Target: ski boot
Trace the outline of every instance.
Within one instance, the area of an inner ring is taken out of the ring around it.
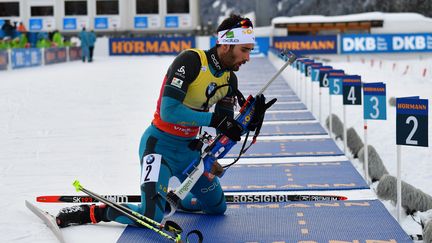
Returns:
[[[91,223],[95,224],[101,221],[109,222],[105,215],[106,205],[102,204],[103,205],[96,205],[83,205],[68,207],[61,209],[56,218],[58,226],[62,228],[67,227],[73,225],[80,225],[84,224]]]

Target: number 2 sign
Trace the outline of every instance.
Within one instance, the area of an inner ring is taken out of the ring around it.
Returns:
[[[396,144],[400,145],[419,146],[428,147],[428,99],[419,99],[419,97],[404,97],[402,98],[396,98]]]

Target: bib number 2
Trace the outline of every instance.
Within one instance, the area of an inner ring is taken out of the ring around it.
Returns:
[[[159,154],[147,154],[143,159],[142,163],[141,180],[141,184],[149,182],[157,182],[159,178],[160,167],[161,163],[162,156]]]

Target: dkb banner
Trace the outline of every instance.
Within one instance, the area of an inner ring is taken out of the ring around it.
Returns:
[[[11,59],[12,67],[13,69],[26,67],[37,66],[42,65],[42,54],[41,49],[37,48],[13,48],[11,54]]]
[[[380,53],[410,52],[432,52],[432,33],[414,33],[412,34],[371,34],[341,35],[341,54]]]

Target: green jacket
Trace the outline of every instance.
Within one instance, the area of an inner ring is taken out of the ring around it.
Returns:
[[[62,47],[64,46],[62,34],[61,36],[60,32],[56,32],[53,36],[53,42],[55,43],[57,47]]]

